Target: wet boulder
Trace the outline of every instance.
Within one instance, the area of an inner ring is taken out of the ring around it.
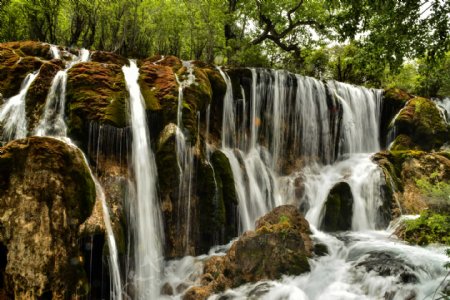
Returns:
[[[285,205],[276,208],[272,211],[259,219],[256,223],[256,230],[246,232],[231,246],[226,255],[213,257],[206,262],[200,286],[189,289],[183,299],[206,299],[210,294],[215,293],[250,282],[279,279],[283,275],[298,275],[309,271],[310,267],[307,258],[312,255],[312,242],[310,238],[310,233],[309,225],[296,207],[289,205]]]
[[[345,182],[339,182],[332,188],[329,194],[325,203],[325,212],[322,223],[321,228],[323,230],[329,232],[350,230],[352,225],[353,205],[353,196],[349,184]]]
[[[90,216],[95,200],[95,186],[87,166],[80,151],[56,139],[32,137],[14,141],[0,148],[0,244],[5,260],[2,265],[3,285],[0,290],[10,298],[24,299],[47,298],[64,299],[87,294],[89,287],[83,264],[84,259],[79,248],[79,226]]]

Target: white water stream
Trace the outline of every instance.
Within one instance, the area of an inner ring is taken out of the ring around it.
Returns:
[[[122,70],[125,76],[126,85],[129,92],[130,100],[132,139],[132,166],[135,184],[134,189],[136,194],[128,199],[129,211],[129,219],[131,223],[133,234],[134,274],[128,274],[132,281],[135,299],[157,299],[159,295],[160,280],[163,264],[162,247],[163,231],[160,208],[156,190],[157,174],[155,159],[150,144],[150,138],[145,110],[145,106],[138,82],[139,70],[135,61],[130,61],[130,66],[124,66]]]
[[[36,72],[35,73],[31,73],[26,76],[21,86],[20,93],[6,100],[6,102],[0,106],[0,122],[3,126],[2,127],[2,141],[8,141],[27,137],[26,103],[26,97],[29,89],[31,85],[38,75],[40,73]]]

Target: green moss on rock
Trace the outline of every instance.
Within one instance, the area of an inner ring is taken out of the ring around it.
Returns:
[[[330,232],[337,231],[345,231],[351,229],[351,224],[353,212],[353,197],[350,186],[345,182],[340,182],[333,187],[330,192],[325,203],[325,214],[321,228],[326,231]]]
[[[398,134],[409,136],[411,140],[406,143],[402,143],[404,139],[394,142],[393,148],[394,147],[401,149],[408,147],[412,147],[413,142],[415,147],[427,151],[434,149],[438,149],[445,143],[449,141],[450,132],[448,127],[439,110],[434,102],[425,98],[417,97],[410,100],[406,106],[401,110],[394,123],[397,130]]]
[[[450,214],[445,214],[433,213],[427,210],[420,214],[420,218],[409,220],[405,220],[403,226],[400,226],[396,233],[402,239],[412,244],[425,245],[436,243],[444,244],[450,247],[450,237],[448,233],[450,232]]]
[[[85,126],[91,121],[95,121],[99,123],[108,124],[120,128],[127,126],[128,122],[126,104],[128,96],[125,86],[124,77],[120,66],[113,64],[106,64],[95,62],[78,63],[70,69],[68,73],[67,91],[68,115],[68,122],[69,132],[71,135],[81,139],[87,135]]]

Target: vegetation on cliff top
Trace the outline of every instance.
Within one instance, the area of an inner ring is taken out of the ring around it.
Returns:
[[[380,87],[398,86],[423,95],[434,96],[448,94],[450,85],[449,71],[449,22],[450,2],[437,0],[389,1],[321,0],[306,1],[290,0],[275,1],[211,0],[176,1],[146,0],[141,1],[65,0],[2,0],[0,4],[0,42],[16,40],[34,40],[63,45],[110,51],[129,57],[146,57],[154,55],[174,55],[187,60],[200,60],[244,66],[284,68],[306,75]]]

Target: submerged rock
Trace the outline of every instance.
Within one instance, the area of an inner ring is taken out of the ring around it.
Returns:
[[[392,276],[397,277],[398,281],[405,284],[412,283],[417,283],[419,280],[415,274],[414,270],[414,266],[410,266],[404,261],[393,254],[388,252],[380,252],[374,251],[369,253],[367,257],[363,261],[358,263],[356,266],[365,268],[366,272],[370,272],[372,271],[383,277]]]
[[[278,279],[283,275],[298,275],[309,271],[310,267],[307,258],[312,255],[312,242],[310,238],[310,232],[309,225],[296,207],[289,205],[285,205],[276,208],[271,212],[259,219],[256,223],[256,230],[244,233],[231,247],[225,256],[215,256],[206,262],[202,279],[202,286],[190,288],[185,294],[184,299],[206,299],[209,295],[250,282]]]
[[[91,213],[95,199],[95,186],[80,151],[56,139],[32,137],[26,139],[13,141],[0,149],[0,244],[7,261],[0,272],[4,280],[3,292],[9,297],[18,299],[31,298],[50,298],[61,299],[84,295],[88,292],[89,287],[83,265],[83,259],[79,247],[79,227]]]
[[[353,197],[351,189],[348,183],[344,182],[339,182],[332,188],[329,194],[325,203],[325,214],[322,222],[321,229],[328,232],[339,231],[343,231],[350,230],[352,225],[353,207]]]

